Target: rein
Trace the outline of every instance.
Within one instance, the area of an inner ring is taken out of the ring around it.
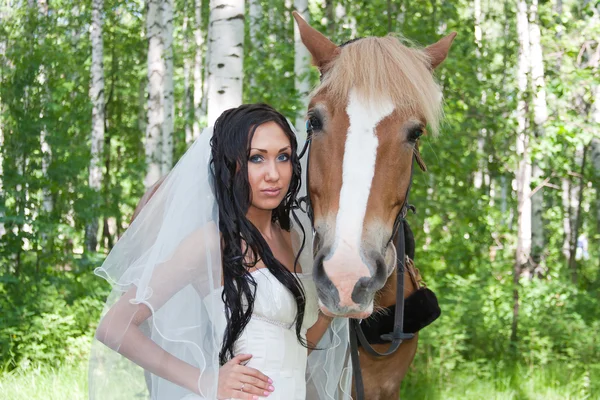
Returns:
[[[391,342],[389,348],[382,353],[374,349],[366,338],[361,326],[361,320],[355,319],[350,319],[350,339],[351,359],[357,396],[357,400],[364,400],[364,385],[360,365],[358,347],[358,341],[366,352],[375,357],[382,357],[390,355],[396,352],[404,340],[413,339],[414,333],[403,333],[404,313],[404,277],[406,252],[404,224],[408,224],[405,219],[409,210],[415,211],[415,207],[409,204],[408,200],[413,178],[413,167],[415,159],[421,165],[420,157],[417,152],[413,157],[410,179],[406,194],[404,203],[395,221],[391,240],[396,236],[395,246],[397,254],[397,261],[396,270],[397,275],[396,302],[394,318],[393,332],[381,335],[381,339],[387,342]],[[313,134],[313,128],[310,120],[306,122],[307,139],[299,155],[299,160],[307,153],[307,184],[309,177],[309,157]],[[306,211],[313,225],[313,215],[308,184],[306,196],[298,199],[298,204],[305,203]]]

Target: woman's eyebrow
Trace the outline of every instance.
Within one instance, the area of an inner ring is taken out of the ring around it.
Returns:
[[[263,153],[268,153],[268,151],[264,149],[256,148],[251,148],[251,150],[256,150]],[[281,152],[285,150],[290,148],[290,146],[286,146],[286,147],[280,149],[278,152]]]

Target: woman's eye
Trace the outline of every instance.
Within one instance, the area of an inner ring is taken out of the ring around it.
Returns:
[[[280,154],[277,159],[279,161],[285,162],[290,160],[290,156],[287,154]]]
[[[258,155],[254,155],[249,157],[249,161],[253,163],[258,163],[262,161],[262,156]]]
[[[410,131],[408,137],[409,141],[414,142],[416,142],[424,133],[423,128],[415,128]]]

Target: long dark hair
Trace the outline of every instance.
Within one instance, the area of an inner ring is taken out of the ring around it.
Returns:
[[[234,356],[233,347],[251,318],[256,290],[256,282],[248,270],[261,260],[272,274],[293,294],[297,307],[297,314],[295,320],[296,335],[300,343],[307,346],[300,333],[305,309],[305,297],[303,287],[296,277],[275,258],[270,248],[257,228],[245,216],[251,204],[251,189],[248,179],[248,161],[250,144],[257,127],[268,122],[276,122],[290,140],[291,148],[292,177],[288,191],[280,204],[272,213],[272,221],[277,222],[282,229],[289,231],[291,227],[290,214],[297,194],[301,185],[301,167],[297,152],[297,142],[294,134],[284,116],[266,104],[249,104],[225,111],[215,122],[211,145],[212,149],[211,168],[214,175],[214,190],[219,209],[219,227],[223,243],[222,255],[224,288],[222,296],[227,323],[219,359],[221,366]],[[242,251],[242,240],[247,245]],[[293,266],[296,271],[298,256]]]

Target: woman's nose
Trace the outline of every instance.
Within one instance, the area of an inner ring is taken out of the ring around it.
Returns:
[[[277,181],[279,178],[279,172],[277,166],[275,162],[272,162],[268,164],[268,169],[266,175],[266,180],[271,181]]]

